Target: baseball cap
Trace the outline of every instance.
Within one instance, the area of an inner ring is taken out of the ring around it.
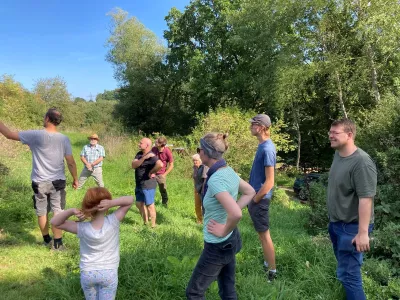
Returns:
[[[271,126],[271,121],[269,116],[265,114],[257,114],[256,116],[249,120],[249,122],[253,123],[257,123],[268,128]]]

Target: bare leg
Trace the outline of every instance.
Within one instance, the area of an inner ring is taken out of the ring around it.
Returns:
[[[151,218],[151,227],[153,227],[153,229],[156,225],[156,211],[154,203],[148,206],[147,207],[147,208],[149,212],[149,214]]]
[[[52,225],[52,230],[54,238],[54,239],[58,239],[63,237],[62,236],[63,233],[61,229],[59,229]],[[57,213],[53,213],[55,216],[58,212]]]
[[[49,227],[48,216],[46,215],[42,216],[38,216],[38,224],[42,234],[44,236],[48,234],[49,234]]]
[[[140,214],[141,214],[143,221],[145,225],[148,223],[148,217],[147,210],[144,205],[144,202],[136,201],[136,205],[139,210]]]
[[[261,242],[262,247],[264,256],[264,260],[268,262],[269,267],[273,270],[276,269],[275,254],[274,246],[270,235],[270,231],[268,230],[264,232],[258,232],[259,238]]]

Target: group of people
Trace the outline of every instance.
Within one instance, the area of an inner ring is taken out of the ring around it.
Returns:
[[[80,255],[81,283],[86,299],[115,299],[118,282],[119,248],[119,225],[135,200],[131,195],[114,199],[104,185],[102,177],[102,163],[105,156],[104,148],[98,144],[98,135],[89,136],[90,143],[82,148],[81,157],[84,167],[79,178],[68,137],[58,132],[57,127],[62,121],[61,113],[56,108],[50,108],[44,118],[44,130],[12,131],[0,121],[0,131],[6,138],[22,142],[30,147],[33,159],[32,182],[34,206],[45,245],[50,245],[55,250],[63,249],[62,230],[77,234],[80,241]],[[251,170],[249,184],[241,179],[222,157],[228,148],[227,134],[209,133],[200,139],[197,153],[193,157],[193,172],[196,216],[198,224],[203,222],[204,248],[187,286],[186,293],[187,299],[204,299],[205,292],[212,282],[218,280],[220,299],[237,299],[235,284],[235,256],[240,250],[242,245],[239,231],[237,226],[242,216],[242,209],[247,207],[262,247],[267,280],[272,282],[277,276],[274,246],[269,231],[269,208],[273,193],[276,158],[276,148],[270,137],[271,120],[266,114],[260,114],[250,119],[250,133],[258,139],[258,146]],[[365,299],[360,272],[364,251],[369,251],[369,234],[373,228],[373,199],[376,192],[377,176],[376,167],[369,155],[355,145],[356,125],[348,118],[333,122],[328,134],[331,146],[336,151],[329,175],[327,203],[329,216],[329,232],[337,262],[337,276],[345,288],[347,299]],[[136,203],[145,224],[151,221],[151,227],[156,226],[156,212],[154,204],[155,189],[159,186],[163,204],[168,206],[168,195],[166,189],[166,176],[173,168],[173,156],[166,144],[166,138],[160,137],[153,148],[151,139],[143,138],[139,144],[139,151],[132,162],[136,181],[135,195]],[[66,202],[64,164],[64,158],[72,176],[74,189],[80,188],[89,176],[93,176],[98,186],[87,190],[80,209],[72,208],[65,210]],[[49,234],[48,212],[53,212],[52,225],[53,239]],[[89,218],[91,222],[74,222],[67,219],[74,215],[81,221]],[[110,207],[120,207],[110,215],[105,214]]]

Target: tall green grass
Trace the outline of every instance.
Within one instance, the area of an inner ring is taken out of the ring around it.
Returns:
[[[203,246],[202,227],[196,224],[195,219],[192,181],[190,177],[191,171],[191,156],[182,157],[175,155],[175,168],[168,178],[168,189],[170,200],[168,210],[162,206],[159,193],[156,202],[158,227],[154,230],[142,224],[141,218],[136,208],[132,208],[121,225],[121,257],[117,299],[185,299],[185,289]],[[30,180],[31,161],[29,152],[21,151],[17,157],[0,161],[10,169],[9,176],[0,176],[0,299],[83,299],[79,278],[79,244],[75,235],[67,233],[63,237],[68,250],[62,253],[54,253],[40,245],[42,241],[32,206]],[[335,261],[327,235],[311,237],[304,228],[309,208],[289,199],[283,190],[277,189],[271,207],[271,234],[275,244],[279,278],[276,282],[268,284],[262,268],[262,253],[259,241],[246,211],[239,227],[243,242],[243,249],[237,256],[237,268],[236,277],[239,299],[343,299],[344,295],[341,286],[335,278]],[[103,169],[105,185],[115,197],[134,193],[134,174],[129,164],[137,150],[138,137],[104,141],[112,154],[106,156]],[[388,299],[389,291],[397,286],[384,288],[364,274],[369,299]],[[82,190],[75,191],[67,187],[67,207],[79,207],[86,188],[96,184],[90,178]],[[86,140],[84,134],[68,134],[72,142],[74,155],[80,170],[79,153]],[[215,282],[207,292],[207,299],[219,299],[217,286]]]

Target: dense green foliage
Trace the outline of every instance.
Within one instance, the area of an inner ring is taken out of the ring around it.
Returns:
[[[96,131],[100,134],[111,131],[118,132],[122,130],[118,119],[112,117],[116,100],[112,101],[86,102],[83,98],[76,97],[72,102],[68,92],[64,81],[59,78],[39,80],[33,92],[29,91],[11,77],[4,74],[0,79],[0,118],[6,125],[21,129],[29,129],[41,127],[43,124],[43,117],[48,108],[53,107],[59,108],[63,115],[63,121],[60,126],[61,130],[70,129],[90,131]]]

